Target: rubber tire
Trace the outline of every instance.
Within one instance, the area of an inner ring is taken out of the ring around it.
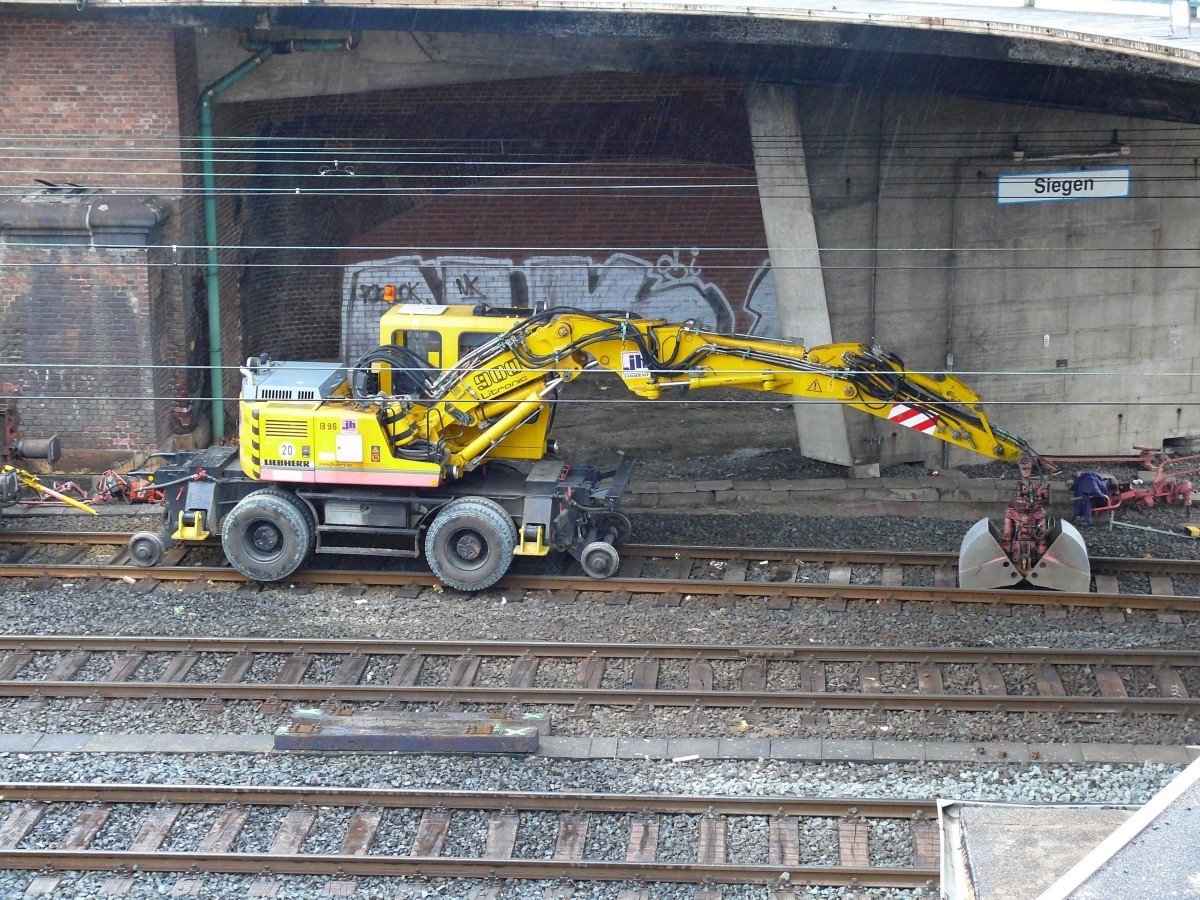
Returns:
[[[437,514],[426,535],[425,548],[427,562],[434,575],[446,585],[466,591],[478,591],[491,586],[506,573],[512,561],[518,538],[516,526],[511,517],[499,504],[484,498],[461,498],[446,504]],[[479,557],[471,559],[458,551],[462,540],[474,542],[478,548]]]
[[[291,492],[277,488],[264,488],[255,492],[256,495],[269,495],[277,497],[293,505],[306,519],[311,536],[306,552],[306,556],[312,552],[315,547],[317,538],[317,519],[312,510],[306,502]]]
[[[263,489],[252,493],[243,498],[225,518],[222,530],[222,546],[231,565],[241,573],[255,580],[269,582],[285,578],[297,569],[309,554],[315,540],[311,516],[297,505],[298,501],[285,492],[274,489]],[[278,540],[278,546],[264,550],[255,547],[253,542],[255,531],[264,526],[274,529]]]

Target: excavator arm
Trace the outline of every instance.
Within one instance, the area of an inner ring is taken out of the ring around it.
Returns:
[[[383,402],[396,453],[446,465],[451,472],[475,469],[517,429],[548,412],[560,386],[576,379],[583,371],[601,369],[616,373],[632,393],[652,400],[666,391],[726,387],[781,394],[818,402],[839,403],[995,459],[1013,462],[1037,456],[1025,442],[991,425],[975,392],[952,374],[910,372],[896,355],[857,343],[840,343],[808,348],[790,342],[718,333],[693,323],[680,324],[559,307],[534,315],[464,356],[453,367],[424,381],[421,393]]]

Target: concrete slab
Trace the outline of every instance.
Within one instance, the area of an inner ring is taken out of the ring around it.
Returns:
[[[873,761],[878,763],[893,762],[926,761],[926,747],[925,742],[915,741],[895,741],[875,740],[873,751]]]
[[[764,738],[720,738],[719,743],[719,750],[720,758],[744,760],[751,759],[764,759],[770,757],[770,739]]]
[[[32,751],[43,736],[41,733],[19,733],[17,734],[0,734],[0,753],[19,753]]]
[[[1175,745],[1138,745],[1134,747],[1136,759],[1141,762],[1188,765],[1192,760],[1191,755],[1186,747]]]
[[[962,803],[939,803],[943,836],[942,855],[942,895],[957,898],[970,896],[980,900],[1007,900],[1036,897],[1134,813],[1130,810],[1093,807],[1064,807]]]
[[[732,479],[707,480],[695,482],[695,490],[699,492],[709,492],[728,491],[733,489],[734,483]]]
[[[668,756],[667,747],[668,743],[667,739],[655,738],[621,738],[617,740],[616,757],[622,759],[662,759]]]
[[[979,757],[974,744],[953,742],[927,742],[925,746],[926,758],[927,762],[948,761],[974,761]]]
[[[776,738],[771,740],[770,756],[774,759],[781,759],[801,761],[818,761],[822,760],[823,743],[822,739]]]
[[[1108,836],[1045,892],[1046,900],[1105,900],[1116,897],[1194,897],[1200,894],[1200,867],[1195,849],[1200,842],[1200,763],[1193,763]]]
[[[985,742],[975,746],[977,756],[988,760],[1001,760],[1013,762],[1029,762],[1031,758],[1028,745],[1020,742]],[[981,745],[985,750],[985,754],[978,754],[978,749]]]
[[[755,480],[747,479],[745,480],[733,479],[733,490],[739,492],[770,492],[771,488],[770,483],[766,480]]]
[[[715,759],[719,757],[719,738],[680,738],[668,740],[667,750],[668,758],[673,759],[681,757],[696,756],[702,759]]]
[[[210,753],[236,753],[261,754],[273,752],[273,739],[271,735],[263,734],[217,735],[194,735],[164,735],[164,746],[168,741],[175,746],[177,750],[164,752]]]
[[[84,750],[91,736],[86,734],[77,734],[64,733],[60,734],[45,734],[40,737],[35,746],[35,752],[76,752]]]
[[[822,758],[828,761],[855,761],[868,762],[873,761],[874,742],[867,740],[824,740]]]
[[[1082,744],[1081,748],[1085,762],[1094,763],[1134,763],[1138,762],[1133,746],[1118,744],[1098,744]]]
[[[591,751],[591,738],[572,736],[542,736],[536,756],[569,759],[586,759],[590,757]]]
[[[1083,763],[1084,759],[1081,745],[1072,743],[1068,744],[1029,744],[1031,761],[1038,763]]]
[[[82,749],[91,753],[133,753],[156,752],[190,752],[191,746],[188,735],[142,735],[120,734],[102,734],[92,736]]]
[[[615,737],[593,737],[591,740],[591,748],[590,752],[591,758],[613,759],[617,757],[617,747],[618,739]]]

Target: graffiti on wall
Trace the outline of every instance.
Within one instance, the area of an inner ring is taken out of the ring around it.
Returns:
[[[396,289],[396,302],[437,305],[460,303],[539,308],[570,306],[591,311],[627,311],[645,317],[678,321],[695,320],[724,332],[734,331],[735,309],[720,287],[704,278],[699,260],[699,250],[683,251],[676,249],[650,260],[619,252],[598,263],[585,256],[539,256],[515,264],[512,260],[486,257],[444,256],[431,259],[410,255],[366,262],[346,267],[343,280],[342,313],[342,359],[353,360],[378,347],[378,321],[387,306],[383,299],[384,284]],[[770,262],[765,260],[755,273],[748,293],[740,306],[750,326],[741,330],[768,338],[781,336]]]

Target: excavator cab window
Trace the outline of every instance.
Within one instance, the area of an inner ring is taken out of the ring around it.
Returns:
[[[495,338],[496,332],[462,332],[459,336],[458,354],[460,359],[473,350]]]
[[[393,332],[392,341],[393,345],[402,346],[417,353],[426,359],[431,367],[438,369],[443,368],[442,351],[442,334],[432,330],[397,330]]]

